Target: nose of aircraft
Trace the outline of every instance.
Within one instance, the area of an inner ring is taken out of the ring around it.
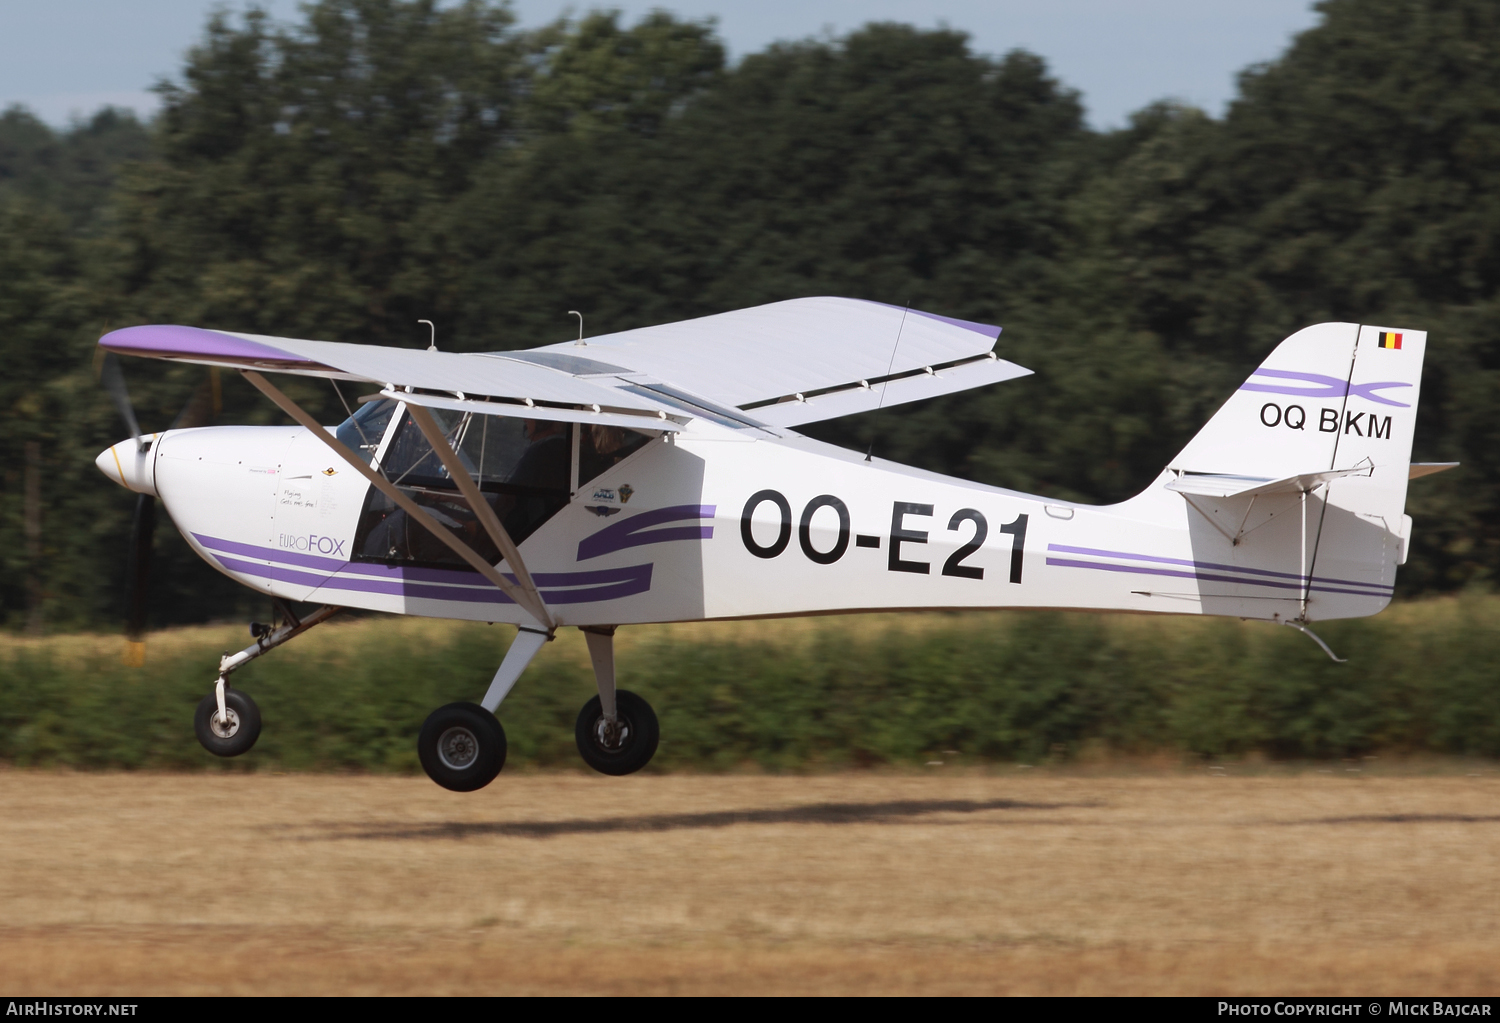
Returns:
[[[124,440],[103,451],[96,459],[95,465],[108,477],[132,491],[157,497],[154,476],[155,460],[153,447],[157,435],[148,435],[148,445],[145,451],[140,451],[136,441],[132,439]]]

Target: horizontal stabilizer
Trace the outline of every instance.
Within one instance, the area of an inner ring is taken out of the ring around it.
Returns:
[[[1183,494],[1219,498],[1254,496],[1263,494],[1290,493],[1311,491],[1337,478],[1355,475],[1369,475],[1372,467],[1367,464],[1355,468],[1307,473],[1275,480],[1243,476],[1197,473],[1186,473],[1166,484],[1166,488]]]
[[[948,366],[927,368],[914,374],[878,382],[856,381],[811,396],[795,395],[771,404],[750,406],[747,410],[758,420],[772,426],[791,427],[943,395],[1030,375],[1033,371],[991,355]]]
[[[1457,462],[1431,462],[1427,463],[1411,463],[1408,478],[1413,479],[1442,472],[1456,467],[1461,464]]]

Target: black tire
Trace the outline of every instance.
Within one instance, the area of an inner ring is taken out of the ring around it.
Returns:
[[[218,703],[215,695],[211,693],[198,703],[194,717],[194,728],[198,741],[209,752],[220,757],[234,757],[249,751],[257,741],[263,725],[258,707],[245,692],[225,686],[225,706],[229,721],[227,727],[218,720]]]
[[[489,784],[502,770],[507,754],[507,740],[502,726],[492,713],[473,703],[462,702],[447,705],[433,712],[425,721],[418,738],[419,759],[427,775],[440,786],[455,792],[475,791]]]
[[[589,766],[606,775],[619,776],[631,774],[645,767],[653,758],[659,743],[659,725],[656,715],[647,701],[628,690],[616,690],[618,731],[614,737],[608,736],[600,698],[596,694],[581,710],[575,726],[575,739],[582,758]]]

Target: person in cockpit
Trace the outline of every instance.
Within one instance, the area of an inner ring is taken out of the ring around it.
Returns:
[[[503,517],[503,523],[508,533],[514,538],[527,536],[567,502],[571,471],[571,440],[568,424],[551,421],[526,419],[522,423],[528,446],[507,479],[508,483],[526,489],[516,493],[513,506]]]

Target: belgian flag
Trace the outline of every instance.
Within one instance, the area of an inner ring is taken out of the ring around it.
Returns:
[[[1402,348],[1402,334],[1393,332],[1379,332],[1378,337],[1378,347],[1385,349],[1391,349],[1398,350]]]

